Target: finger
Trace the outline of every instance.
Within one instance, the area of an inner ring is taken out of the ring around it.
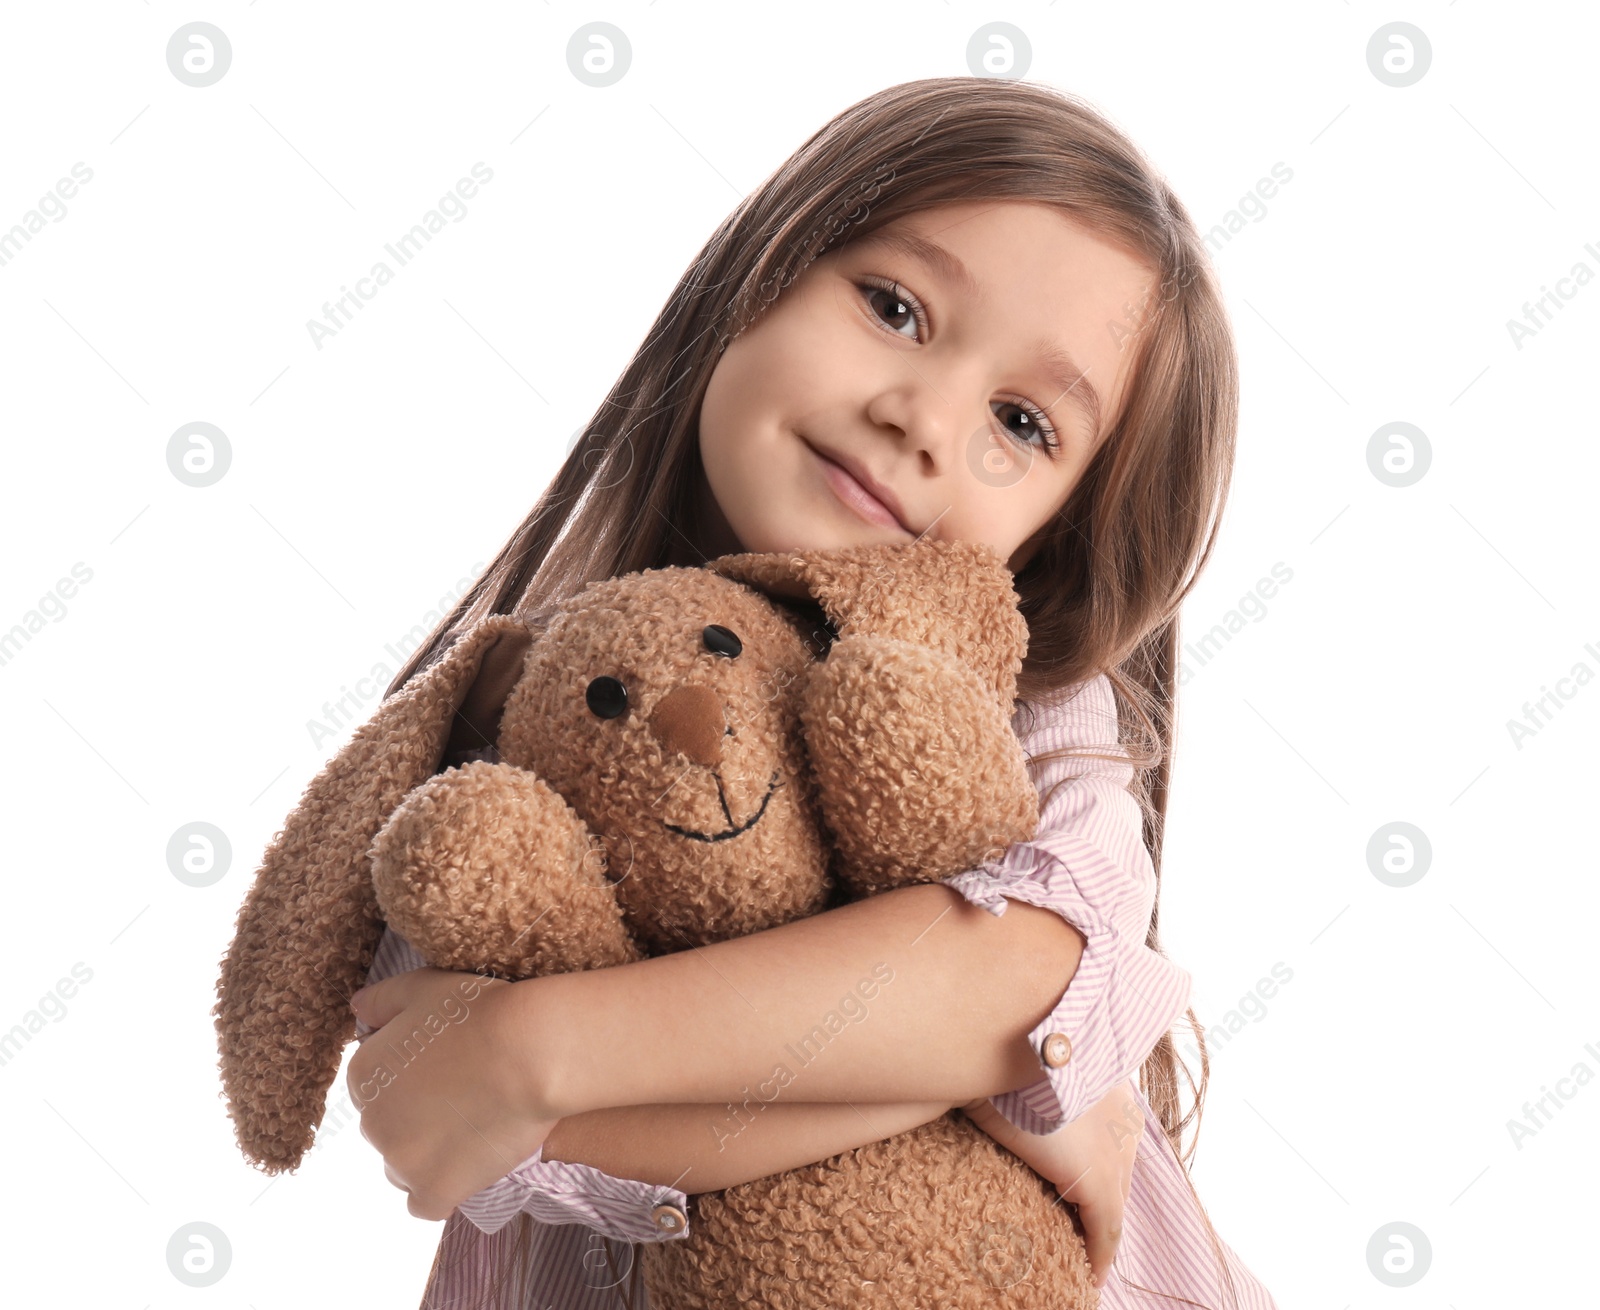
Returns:
[[[356,1018],[374,1028],[382,1025],[373,1023],[372,1019],[375,993],[383,986],[382,982],[369,984],[353,993],[350,998],[351,1009]]]
[[[1122,1209],[1079,1201],[1078,1206],[1079,1216],[1085,1230],[1085,1245],[1095,1287],[1103,1287],[1109,1277],[1111,1266],[1120,1242],[1123,1216]]]
[[[441,972],[426,966],[396,974],[361,988],[350,997],[353,1014],[374,1030],[382,1028],[405,1008],[417,982],[417,975]]]

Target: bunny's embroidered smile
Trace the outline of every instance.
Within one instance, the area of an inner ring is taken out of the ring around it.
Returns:
[[[719,801],[731,827],[721,832],[712,834],[701,833],[669,823],[663,823],[668,830],[699,841],[711,842],[725,840],[739,835],[754,826],[766,811],[768,803],[773,793],[781,784],[778,780],[778,772],[774,771],[761,802],[755,813],[742,824],[736,824],[729,810],[721,777],[712,773],[717,785]]]

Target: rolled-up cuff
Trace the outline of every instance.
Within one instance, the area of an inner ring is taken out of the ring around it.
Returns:
[[[688,1231],[688,1197],[680,1190],[617,1177],[583,1164],[542,1160],[542,1150],[458,1206],[458,1211],[484,1233],[495,1233],[521,1211],[548,1225],[581,1223],[609,1237],[630,1242],[656,1242],[685,1236]]]
[[[996,1110],[1022,1131],[1048,1135],[1079,1116],[1119,1083],[1136,1074],[1147,1055],[1185,1009],[1192,984],[1189,974],[1141,942],[1129,942],[1079,893],[1072,872],[1058,855],[1041,847],[1018,845],[1002,860],[942,880],[971,903],[1002,916],[1010,899],[1055,911],[1084,936],[1079,965],[1050,1014],[1028,1033],[1029,1043],[1040,1061],[1041,1077],[1027,1087],[990,1098]]]

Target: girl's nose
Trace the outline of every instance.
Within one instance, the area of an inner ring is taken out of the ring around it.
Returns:
[[[921,450],[942,473],[956,466],[968,445],[963,419],[945,395],[954,393],[950,383],[941,381],[940,391],[923,381],[911,383],[899,382],[873,397],[867,407],[867,414],[874,424],[898,433],[896,444],[905,445],[912,456]]]
[[[669,691],[657,704],[649,718],[650,729],[667,752],[680,752],[696,764],[709,767],[719,763],[727,726],[720,697],[710,688],[697,684],[683,684]]]

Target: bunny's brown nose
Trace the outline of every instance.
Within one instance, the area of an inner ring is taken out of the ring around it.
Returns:
[[[667,752],[680,752],[697,764],[710,767],[720,762],[723,738],[728,731],[720,697],[710,688],[696,684],[684,684],[673,688],[658,702],[649,718],[649,727]]]

